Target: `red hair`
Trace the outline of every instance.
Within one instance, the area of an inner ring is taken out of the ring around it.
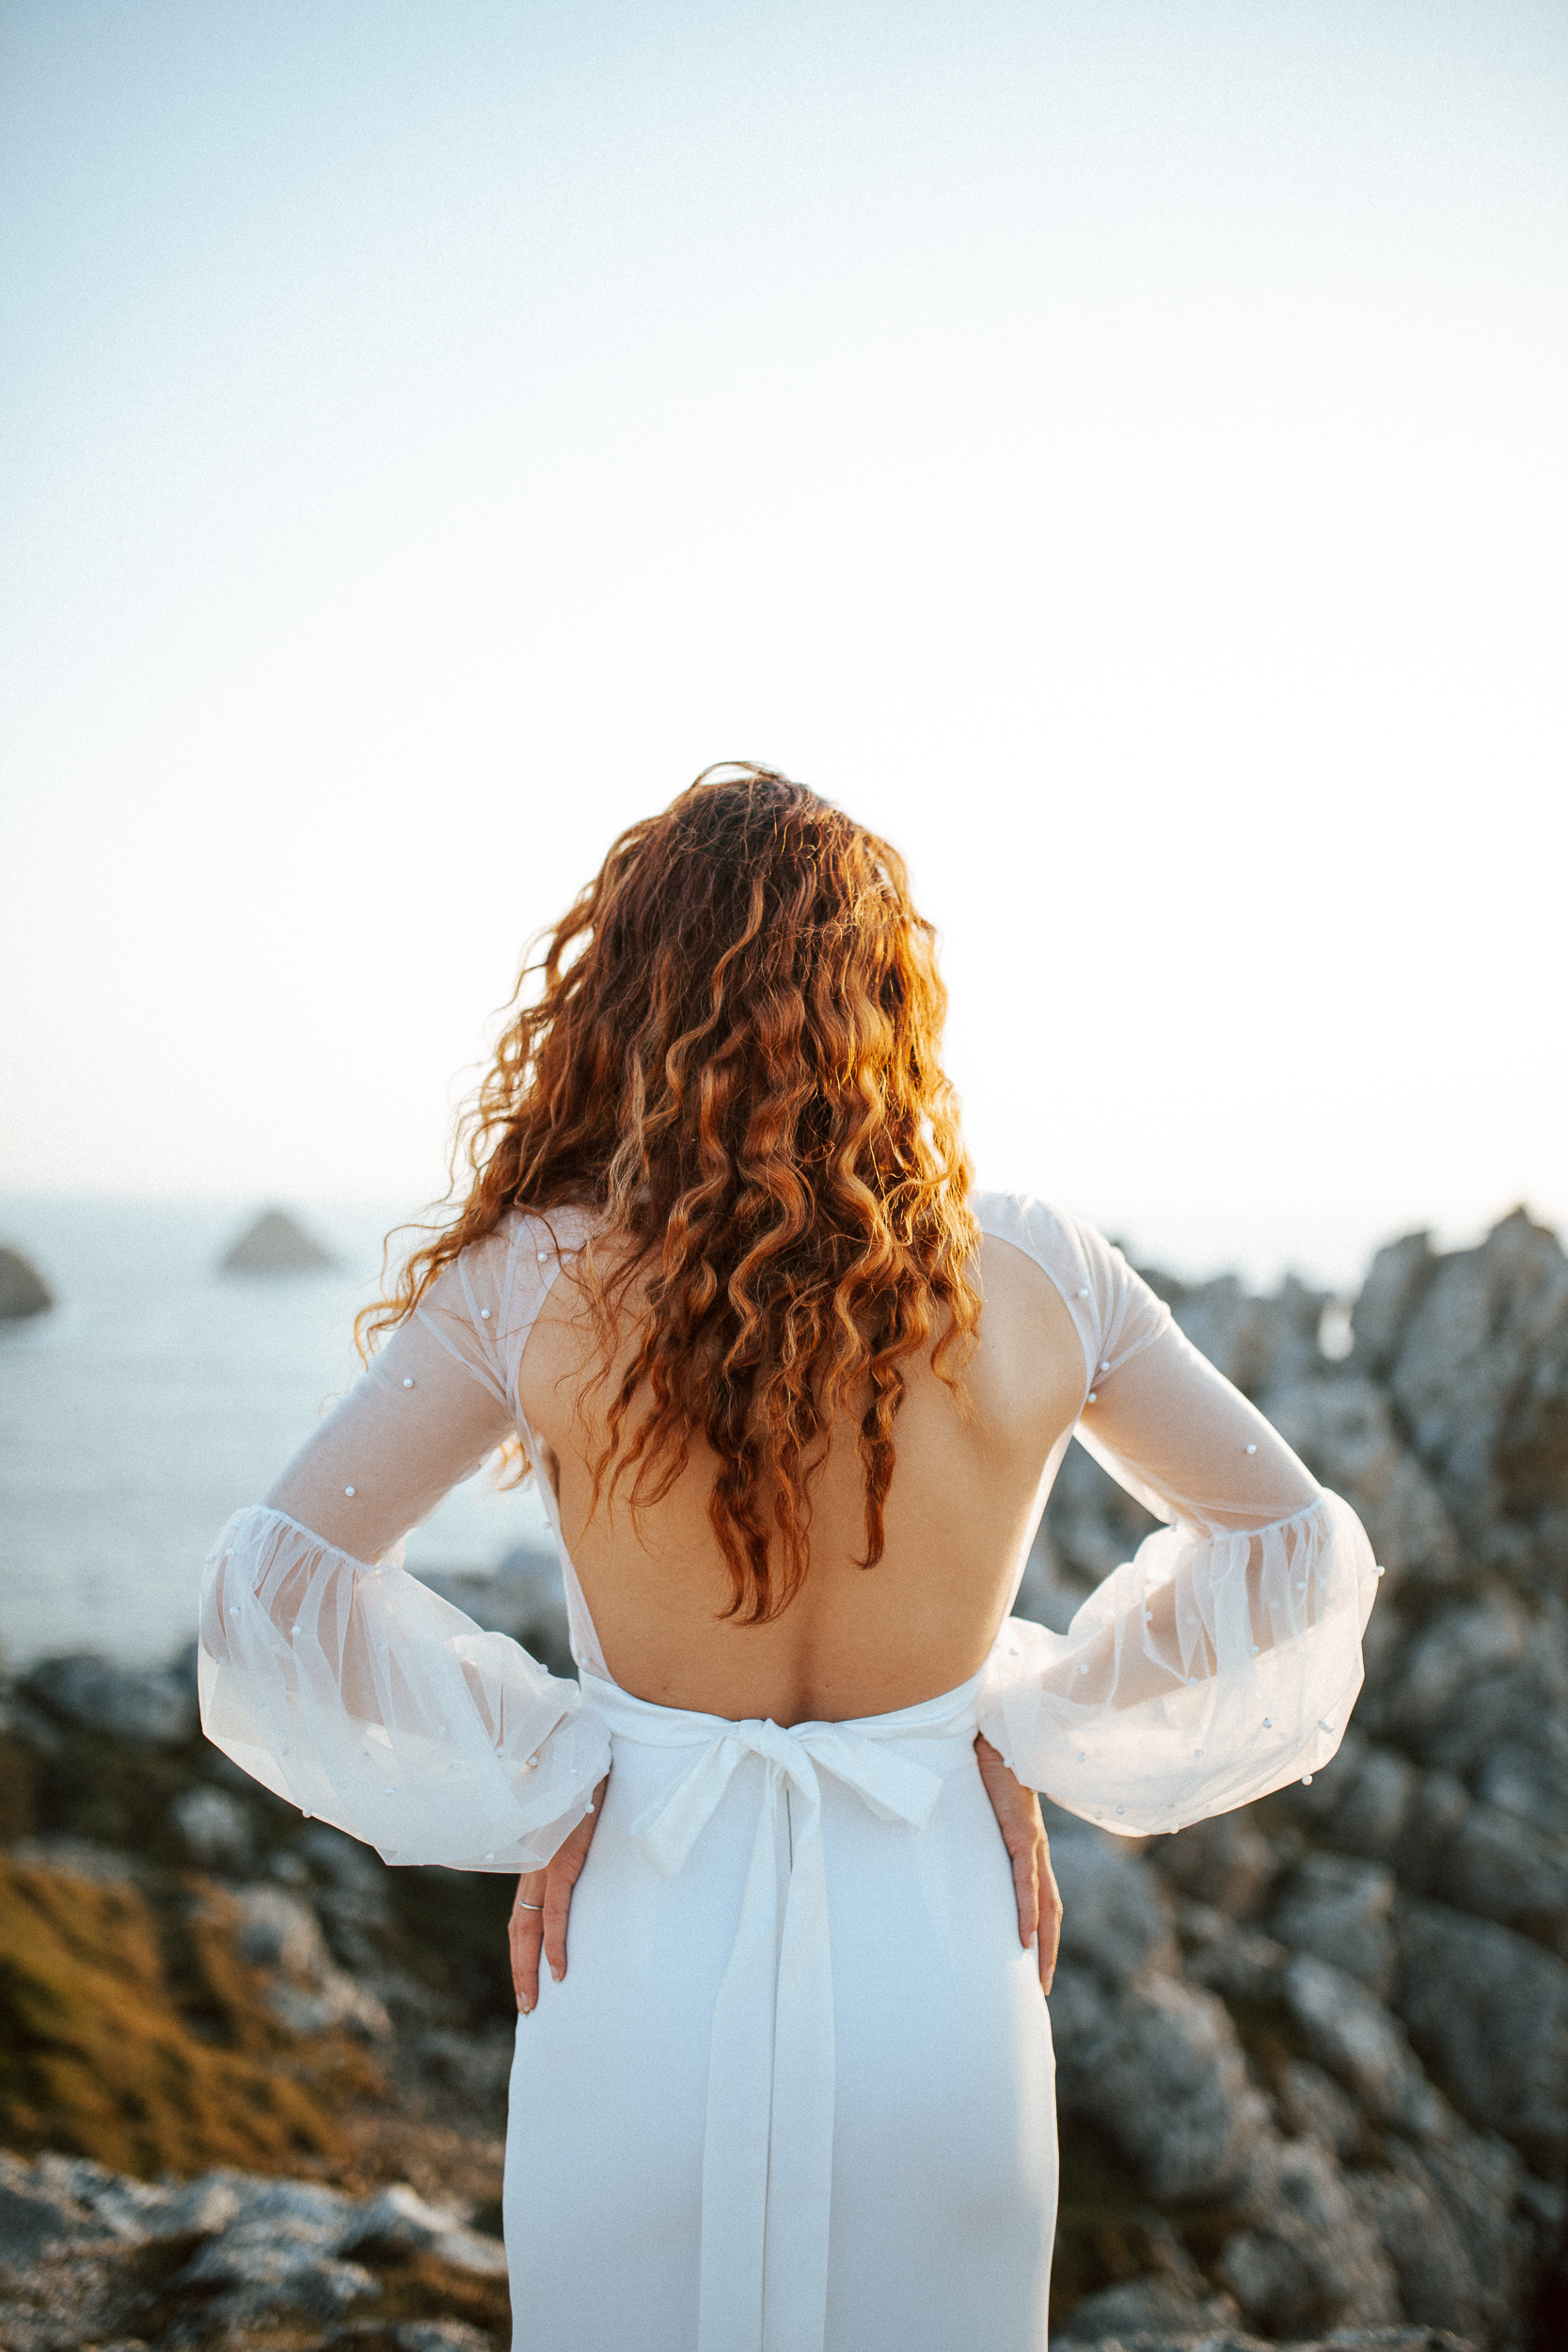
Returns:
[[[890,846],[806,788],[763,767],[708,770],[661,814],[628,828],[520,978],[494,1059],[459,1134],[472,1183],[454,1219],[411,1256],[388,1295],[360,1320],[372,1333],[404,1319],[438,1271],[516,1207],[534,1212],[584,1203],[599,1214],[578,1265],[608,1380],[635,1279],[646,1277],[629,1364],[610,1398],[594,1500],[629,1472],[634,1511],[669,1493],[700,1434],[719,1461],[708,1510],[733,1580],[729,1614],[747,1624],[776,1618],[800,1588],[809,1566],[809,1486],[839,1417],[853,1409],[865,1496],[865,1568],[880,1560],[906,1359],[923,1350],[958,1399],[981,1306],[969,1268],[979,1241],[956,1100],[937,1059],[946,1003],[930,927],[912,907],[904,863]]]

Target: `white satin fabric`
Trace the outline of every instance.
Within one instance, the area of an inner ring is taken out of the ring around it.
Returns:
[[[1037,2352],[1044,2345],[1056,2188],[1053,2051],[1035,1953],[1020,1947],[1009,1868],[974,1760],[977,1679],[923,1706],[870,1719],[785,1727],[663,1708],[585,1680],[586,1703],[610,1725],[615,1761],[588,1867],[574,1894],[566,1979],[542,1981],[538,2009],[518,2025],[511,2091],[504,2216],[518,2352]]]
[[[561,1530],[551,1463],[517,1405],[522,1351],[561,1262],[590,1230],[582,1214],[514,1215],[445,1272],[268,1495],[231,1521],[208,1562],[198,1665],[207,1735],[277,1794],[375,1845],[388,1860],[512,1872],[544,1864],[580,1818],[613,1755],[608,1801],[573,1907],[569,1975],[519,2026],[506,2200],[517,2345],[589,2352],[877,2352],[963,2343],[974,2352],[1039,2352],[1055,2190],[1049,2024],[1013,1918],[1009,1874],[972,1756],[977,1724],[1024,1781],[1114,1832],[1148,1835],[1246,1803],[1332,1757],[1361,1681],[1360,1639],[1378,1574],[1354,1514],[1316,1484],[1262,1417],[1190,1347],[1155,1295],[1094,1230],[1033,1200],[989,1194],[974,1204],[989,1247],[1021,1251],[1066,1304],[1085,1356],[1080,1440],[1167,1524],[1086,1599],[1064,1636],[1009,1617],[974,1681],[900,1715],[785,1729],[651,1707],[612,1685]],[[483,1633],[401,1568],[400,1537],[515,1429],[526,1439],[557,1538],[581,1686],[561,1682],[504,1637]],[[1041,1510],[1069,1438],[1041,1467]]]

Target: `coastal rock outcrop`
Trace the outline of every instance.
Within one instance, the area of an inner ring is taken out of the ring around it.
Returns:
[[[282,1274],[330,1269],[337,1260],[291,1216],[278,1208],[269,1208],[233,1243],[220,1261],[221,1272],[248,1276]]]
[[[30,1260],[18,1250],[0,1245],[0,1322],[24,1319],[48,1311],[55,1303],[52,1292]]]
[[[1259,1300],[1232,1279],[1167,1287],[1185,1327],[1275,1417],[1312,1469],[1362,1511],[1388,1573],[1369,1633],[1367,1684],[1338,1756],[1306,1785],[1164,1839],[1125,1840],[1047,1808],[1066,1920],[1053,2010],[1063,2144],[1053,2341],[1122,2352],[1558,2352],[1568,2334],[1568,1453],[1560,1441],[1568,1362],[1568,1261],[1544,1229],[1516,1214],[1474,1251],[1439,1253],[1419,1234],[1379,1252],[1354,1311],[1350,1352],[1323,1352],[1325,1297],[1299,1282]],[[20,2352],[134,2340],[151,2352],[239,2352],[262,2331],[309,2352],[503,2352],[509,2338],[496,2204],[512,2026],[502,1882],[385,1868],[370,1850],[280,1805],[199,1741],[188,1664],[140,1677],[78,1657],[36,1667],[0,1707],[7,1871],[33,1909],[0,1958],[0,2140],[19,2153],[0,2169],[0,2334]],[[1057,1626],[1153,1522],[1073,1447],[1030,1562],[1020,1610]],[[489,1575],[431,1579],[461,1606],[569,1671],[558,1572],[541,1549]],[[150,2030],[192,2070],[182,2111],[151,2096],[143,2058]],[[224,2139],[244,2111],[250,2147]]]

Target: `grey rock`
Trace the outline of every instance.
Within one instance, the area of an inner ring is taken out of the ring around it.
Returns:
[[[1401,1349],[1408,1326],[1438,1263],[1428,1232],[1418,1231],[1384,1247],[1375,1254],[1351,1315],[1354,1340],[1353,1369],[1376,1375],[1386,1372]]]
[[[373,2040],[388,2039],[392,2029],[384,2003],[334,1963],[315,1914],[299,1896],[262,1883],[240,1890],[232,1897],[240,1920],[238,1942],[241,1956],[254,1965],[277,1973],[268,1997],[280,2021],[295,2033],[309,2034],[345,2026]]]
[[[1236,1386],[1254,1399],[1269,1395],[1319,1368],[1323,1360],[1319,1336],[1331,1294],[1307,1287],[1291,1275],[1271,1297],[1248,1295],[1235,1275],[1226,1274],[1194,1286],[1156,1277],[1155,1284],[1169,1300],[1175,1319],[1191,1341]]]
[[[55,1304],[53,1295],[42,1277],[24,1254],[8,1247],[0,1246],[0,1322],[24,1319],[48,1311]]]
[[[1341,1793],[1328,1772],[1317,1778],[1329,1799],[1330,1834],[1337,1846],[1369,1858],[1390,1859],[1401,1851],[1404,1825],[1409,1818],[1419,1775],[1418,1768],[1397,1751],[1386,1747],[1362,1747],[1355,1760],[1354,1774]]]
[[[1249,2320],[1271,2334],[1296,2336],[1350,2322],[1397,2321],[1401,2316],[1396,2276],[1387,2253],[1329,2153],[1310,2139],[1286,2140],[1272,2133],[1259,2137],[1236,2206],[1247,2225],[1227,2239],[1217,2264],[1218,2274]]]
[[[1402,1337],[1390,1375],[1391,1389],[1416,1445],[1463,1527],[1481,1533],[1494,1521],[1524,1522],[1568,1504],[1568,1263],[1554,1235],[1518,1209],[1493,1230],[1481,1248],[1448,1254],[1434,1267]]]
[[[1403,1899],[1394,1913],[1402,1965],[1394,2000],[1413,2043],[1469,2121],[1505,2136],[1546,2179],[1561,2181],[1568,2172],[1568,1964],[1506,1928],[1418,1899]]]
[[[1111,1986],[1122,1986],[1150,1969],[1169,1969],[1177,1963],[1170,1899],[1155,1872],[1125,1840],[1116,1839],[1053,1806],[1046,1817],[1053,1866],[1063,1900],[1062,1955],[1069,1961],[1093,1970]]]
[[[355,2301],[379,2293],[378,2281],[368,2269],[299,2245],[241,2231],[228,2233],[203,2247],[176,2277],[175,2285],[210,2290],[213,2298],[206,2307],[231,2325],[273,2317],[279,2306],[320,2319],[337,2318]]]
[[[280,1209],[269,1208],[232,1244],[220,1262],[221,1270],[229,1274],[267,1275],[328,1269],[336,1263],[332,1256],[290,1216]]]
[[[1430,1475],[1400,1438],[1387,1399],[1369,1379],[1318,1377],[1306,1378],[1268,1397],[1269,1417],[1318,1479],[1350,1502],[1364,1523],[1375,1555],[1388,1573],[1383,1601],[1406,1579],[1433,1589],[1454,1584],[1464,1570],[1455,1525]]]
[[[1426,2078],[1400,2025],[1354,1978],[1309,1954],[1297,1954],[1285,1972],[1281,1988],[1287,2009],[1316,2062],[1339,2081],[1373,2117],[1420,2138],[1443,2129],[1447,2119],[1444,2104]]]
[[[1497,1591],[1472,1604],[1444,1608],[1406,1648],[1393,1690],[1386,1696],[1381,1713],[1394,1731],[1415,1740],[1443,1728],[1455,1713],[1460,1696],[1478,1681],[1519,1667],[1525,1661],[1531,1629],[1528,1614],[1512,1597]]]
[[[1114,1481],[1081,1445],[1069,1444],[1049,1501],[1043,1523],[1064,1580],[1087,1588],[1098,1583],[1122,1562],[1132,1557],[1141,1540],[1160,1523]]]
[[[1391,1923],[1396,1881],[1386,1868],[1375,1863],[1330,1853],[1307,1855],[1287,1883],[1271,1919],[1271,1931],[1282,1943],[1312,1954],[1351,1975],[1380,1999],[1390,1990],[1397,1966],[1397,1951]]]
[[[63,2186],[55,2187],[37,2177],[33,2169],[4,2151],[0,2151],[0,2264],[26,2263],[43,2252],[61,2247],[113,2243],[120,2233],[87,2209]]]
[[[204,1785],[182,1791],[170,1806],[170,1815],[185,1847],[198,1861],[210,1867],[228,1866],[243,1867],[254,1858],[250,1819],[245,1804],[227,1791]]]
[[[1240,2174],[1266,2121],[1266,2106],[1253,2086],[1230,2019],[1219,2001],[1197,1987],[1163,1976],[1148,1977],[1117,1996],[1086,1971],[1065,1964],[1058,1970],[1052,2011],[1058,2054],[1058,2093],[1064,2111],[1084,2116],[1109,2133],[1136,2166],[1149,2192],[1159,2199],[1208,2197],[1221,2192]]]
[[[24,1690],[71,1724],[138,1745],[177,1746],[193,1740],[199,1724],[196,1678],[180,1667],[142,1670],[120,1667],[93,1653],[75,1653],[40,1660],[24,1678]]]
[[[1136,2340],[1151,2333],[1193,2338],[1239,2326],[1241,2314],[1230,2296],[1203,2293],[1186,2281],[1155,2275],[1117,2283],[1086,2296],[1051,2333],[1053,2344],[1101,2344],[1105,2339]]]
[[[331,2329],[321,2341],[323,2352],[354,2352],[354,2348],[373,2338],[377,2352],[389,2341],[399,2352],[495,2352],[491,2337],[481,2329],[456,2320],[406,2321],[389,2328],[384,2321],[349,2323]]]
[[[1452,1838],[1435,1858],[1430,1877],[1431,1889],[1453,1906],[1529,1933],[1568,1956],[1568,1840],[1546,1836],[1514,1814],[1489,1804],[1470,1805]]]
[[[1162,1873],[1192,1899],[1239,1919],[1250,1916],[1259,1908],[1279,1868],[1275,1851],[1245,1810],[1213,1817],[1157,1842],[1152,1856]]]
[[[1493,2344],[1509,2332],[1511,2316],[1528,2300],[1538,2265],[1529,2230],[1516,2204],[1521,2168],[1513,2153],[1497,2139],[1482,2139],[1456,2125],[1446,2137],[1416,2147],[1395,2137],[1386,2143],[1383,2168],[1358,2175],[1357,2189],[1399,2276],[1400,2298],[1406,2317]]]
[[[1307,2060],[1291,2059],[1285,2062],[1275,2089],[1275,2105],[1279,2121],[1291,2137],[1311,2138],[1342,2160],[1360,2150],[1367,2135],[1365,2117],[1354,2099],[1328,2074]]]
[[[428,2204],[407,2184],[390,2186],[359,2210],[340,2244],[340,2251],[350,2255],[376,2249],[429,2249],[443,2260],[481,2275],[499,2276],[506,2274],[506,2257],[503,2242],[468,2230],[455,2213]]]

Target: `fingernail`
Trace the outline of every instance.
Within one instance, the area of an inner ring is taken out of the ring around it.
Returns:
[[[563,1980],[564,1970],[551,1966],[551,1974],[554,1980],[558,1983]]]
[[[520,2013],[525,2016],[531,2014],[532,2005],[525,2000],[519,2002],[518,2006]]]
[[[1028,1948],[1032,1950],[1036,1948],[1037,1945],[1037,1932],[1032,1931],[1028,1938]]]

